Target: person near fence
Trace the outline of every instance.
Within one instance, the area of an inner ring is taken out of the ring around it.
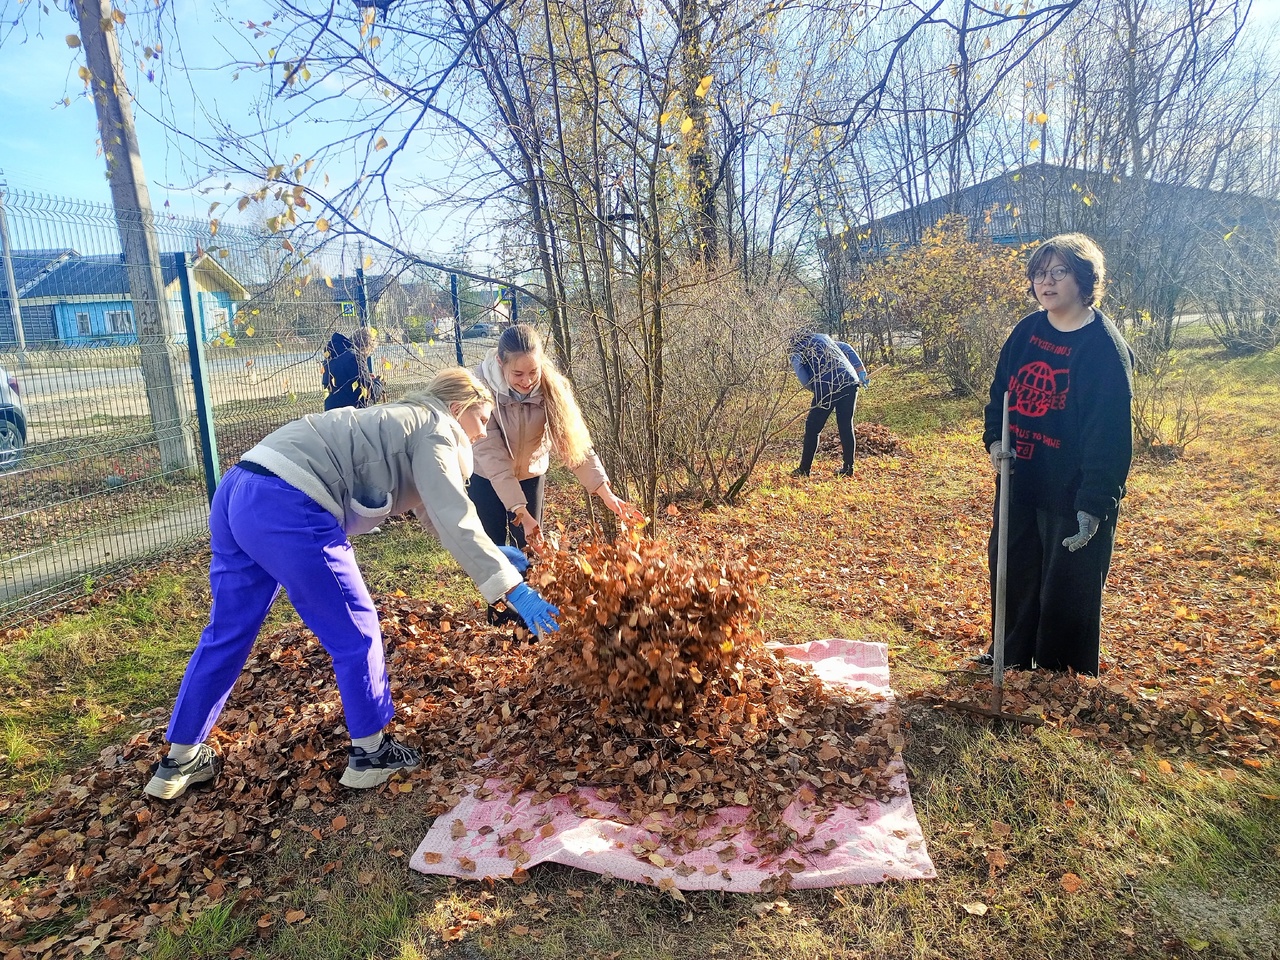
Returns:
[[[625,523],[642,522],[640,510],[615,495],[604,467],[592,447],[591,439],[569,382],[546,357],[541,338],[530,324],[507,326],[475,372],[493,393],[496,403],[489,431],[475,446],[475,473],[468,489],[486,532],[497,543],[511,542],[522,549],[542,523],[546,476],[552,451],[562,459],[582,485],[596,496]]]
[[[411,512],[436,534],[490,603],[505,599],[532,629],[556,631],[558,610],[524,582],[517,567],[525,561],[519,550],[503,551],[485,533],[464,487],[472,468],[473,444],[483,438],[493,409],[491,392],[463,368],[441,371],[423,392],[397,402],[361,410],[349,408],[309,415],[278,429],[248,451],[218,486],[210,509],[212,612],[184,674],[166,736],[171,746],[144,789],[149,796],[168,801],[216,777],[221,763],[206,740],[242,670],[271,605],[281,588],[332,659],[351,745],[341,783],[354,789],[377,786],[398,771],[419,766],[420,754],[384,732],[394,714],[377,611],[358,567],[349,538],[394,515]]]
[[[853,424],[858,390],[867,386],[870,381],[864,364],[852,346],[824,334],[801,332],[792,336],[789,343],[790,363],[802,386],[813,393],[810,409],[806,418],[801,460],[791,476],[806,477],[810,475],[821,431],[834,410],[842,447],[843,463],[838,476],[851,476],[853,472],[856,444]]]
[[[375,335],[370,328],[360,327],[349,338],[340,332],[335,332],[324,349],[322,375],[322,386],[328,391],[324,403],[325,410],[347,407],[364,408],[381,400],[384,394],[384,381],[373,373],[372,354],[375,344]]]
[[[1055,236],[1034,250],[1026,269],[1030,295],[1042,308],[1019,320],[1000,352],[984,415],[983,442],[998,473],[1001,461],[1004,394],[1008,391],[1012,456],[1009,494],[1004,660],[1011,668],[1068,670],[1094,675],[1099,671],[1102,595],[1112,555],[1117,519],[1132,458],[1131,410],[1133,389],[1133,355],[1117,327],[1098,307],[1106,285],[1104,253],[1089,237],[1079,233]],[[998,511],[988,543],[993,630],[997,589]],[[989,652],[976,659],[989,664]]]

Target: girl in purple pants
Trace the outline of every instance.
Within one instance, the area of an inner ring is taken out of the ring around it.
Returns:
[[[210,508],[212,614],[186,670],[167,732],[169,754],[155,765],[144,792],[160,800],[174,800],[192,786],[215,780],[221,763],[206,740],[237,680],[275,597],[283,587],[296,611],[332,658],[351,744],[342,785],[368,789],[421,764],[419,754],[383,732],[394,715],[377,612],[357,565],[349,537],[370,530],[387,517],[411,512],[433,530],[491,603],[504,598],[532,629],[555,630],[558,610],[525,585],[512,560],[485,535],[465,488],[471,472],[471,443],[484,436],[492,408],[492,394],[465,369],[449,369],[438,375],[423,393],[400,402],[314,414],[280,428],[250,450],[222,480]]]

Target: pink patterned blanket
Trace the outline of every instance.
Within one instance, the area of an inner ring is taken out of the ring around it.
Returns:
[[[421,872],[468,878],[506,878],[547,860],[666,889],[748,892],[872,883],[892,879],[924,879],[936,876],[910,796],[902,758],[896,755],[891,766],[894,797],[887,803],[871,801],[857,807],[839,807],[822,817],[801,801],[792,802],[782,818],[801,838],[781,857],[764,857],[736,827],[748,817],[748,807],[724,807],[703,827],[692,850],[677,853],[663,844],[660,833],[639,824],[619,822],[616,805],[598,799],[589,787],[535,806],[527,794],[495,799],[496,780],[463,799],[452,811],[436,819],[411,859],[411,866]],[[848,685],[890,698],[887,651],[883,644],[834,639],[775,649],[776,653],[810,664],[824,683]]]

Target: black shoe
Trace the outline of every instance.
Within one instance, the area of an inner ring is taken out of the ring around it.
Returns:
[[[792,471],[791,470],[790,476],[795,477],[808,477],[810,474],[810,469],[802,467],[798,467]]]
[[[421,764],[421,758],[418,752],[397,742],[385,733],[379,747],[371,752],[355,746],[348,747],[349,764],[339,782],[344,786],[356,789],[365,789],[377,786],[387,781],[395,772],[416,770]]]
[[[979,655],[971,658],[971,662],[979,666],[986,667],[994,666],[994,659],[991,653],[983,653]]]
[[[836,475],[842,477],[851,477],[854,473],[854,469],[852,465],[847,465],[838,470]]]

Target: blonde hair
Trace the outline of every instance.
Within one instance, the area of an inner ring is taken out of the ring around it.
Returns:
[[[554,448],[569,467],[576,467],[583,463],[591,452],[592,446],[590,435],[568,379],[556,369],[544,352],[542,339],[531,325],[521,323],[508,327],[500,335],[497,346],[498,361],[505,366],[514,356],[531,355],[539,364],[541,390],[543,395],[548,429]]]
[[[440,371],[429,383],[421,395],[433,397],[449,406],[457,403],[460,408],[456,413],[460,415],[473,406],[481,403],[494,404],[494,398],[489,388],[468,370],[460,367],[452,367]]]

